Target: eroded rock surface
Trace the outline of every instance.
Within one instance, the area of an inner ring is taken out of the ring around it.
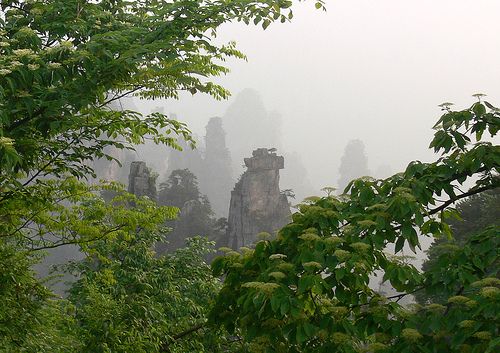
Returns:
[[[280,193],[279,180],[279,170],[284,168],[284,157],[276,155],[275,149],[260,148],[252,152],[252,157],[243,159],[247,168],[231,193],[231,197],[228,223],[228,245],[234,249],[250,245],[256,241],[258,233],[263,232],[274,233],[290,221],[291,212],[286,195]]]
[[[143,161],[133,161],[130,166],[129,182],[128,191],[138,197],[146,196],[155,201],[157,200],[156,177],[150,170]]]

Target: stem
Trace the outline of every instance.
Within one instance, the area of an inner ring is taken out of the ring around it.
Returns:
[[[200,323],[189,328],[171,337],[171,342],[166,342],[162,344],[160,348],[160,352],[166,353],[170,352],[169,346],[172,342],[180,339],[192,333],[197,331],[206,326],[206,322],[202,323]]]

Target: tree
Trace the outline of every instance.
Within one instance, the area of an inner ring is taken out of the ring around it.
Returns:
[[[208,198],[200,193],[196,176],[187,169],[181,170],[174,170],[166,181],[160,185],[159,202],[162,205],[171,205],[181,209],[177,219],[167,224],[173,228],[167,240],[167,244],[160,244],[158,248],[160,252],[167,250],[174,250],[185,246],[187,239],[196,235],[209,237],[211,239],[217,241],[220,236],[218,229],[217,223]]]
[[[2,298],[0,309],[0,352],[21,352],[25,351],[48,352],[162,352],[217,351],[230,340],[223,331],[204,328],[190,335],[189,340],[182,340],[192,326],[205,324],[210,304],[220,285],[220,281],[211,275],[209,266],[203,261],[213,244],[201,238],[188,239],[186,248],[180,249],[166,256],[156,254],[153,250],[155,242],[163,241],[166,234],[165,223],[175,217],[177,209],[173,207],[159,207],[151,200],[134,196],[116,188],[114,199],[107,203],[96,193],[84,193],[75,209],[68,211],[67,216],[79,214],[79,218],[67,217],[65,226],[68,231],[78,231],[83,234],[99,234],[99,238],[92,238],[90,242],[77,241],[80,251],[86,255],[84,259],[65,266],[78,280],[72,284],[68,300],[55,298],[43,284],[35,278],[30,267],[36,260],[36,252],[27,252],[6,243],[1,243],[0,252],[2,265],[0,291]]]
[[[341,163],[339,168],[340,176],[338,183],[339,189],[342,193],[351,180],[364,176],[368,176],[369,174],[367,158],[364,151],[365,147],[361,140],[350,140],[345,148],[344,153],[341,159]]]
[[[458,247],[464,246],[470,238],[490,226],[500,227],[500,221],[498,216],[500,213],[500,188],[483,192],[457,202],[456,208],[457,212],[456,218],[451,218],[447,220],[452,231],[453,237],[441,237],[436,239],[427,252],[429,258],[423,263],[422,270],[425,272],[432,272],[436,268],[443,265],[438,261],[448,256],[452,257]],[[428,302],[438,302],[442,303],[446,298],[439,297],[439,292],[435,295],[430,296],[423,292],[418,292],[414,294],[419,304],[425,304]],[[494,269],[489,269],[488,272],[494,273]],[[498,262],[492,265],[498,267]]]
[[[82,252],[88,256],[87,261],[96,262],[96,254],[89,245],[104,239],[112,243],[116,240],[133,238],[139,228],[143,232],[155,232],[164,221],[175,216],[177,209],[169,207],[156,207],[152,201],[145,199],[138,199],[133,195],[127,194],[113,183],[108,186],[118,194],[112,203],[106,202],[96,193],[96,189],[70,178],[63,181],[53,180],[45,182],[59,185],[57,196],[67,204],[49,206],[41,201],[33,205],[34,223],[46,225],[39,229],[27,227],[18,241],[14,238],[2,238],[0,245],[2,253],[2,278],[0,320],[1,342],[0,351],[11,352],[33,351],[40,352],[50,351],[61,352],[76,351],[85,340],[79,333],[75,317],[74,306],[64,300],[56,298],[34,274],[30,267],[41,257],[40,249],[52,249],[70,243],[78,244]],[[128,207],[132,203],[136,204],[134,208]],[[54,238],[52,234],[58,234],[58,238]]]
[[[67,303],[55,300],[49,290],[39,281],[35,277],[31,266],[36,263],[39,257],[31,254],[27,254],[14,245],[1,242],[0,247],[0,305],[0,352],[5,353],[25,351],[34,352],[46,351],[57,352],[68,352],[79,346],[79,341],[75,331],[74,320],[64,314],[72,308]]]
[[[171,173],[166,181],[160,184],[159,201],[160,205],[170,205],[181,209],[187,201],[198,200],[202,197],[198,187],[197,177],[192,172],[187,169],[177,169]]]
[[[456,214],[452,204],[462,199],[499,187],[500,146],[481,140],[485,131],[495,137],[500,127],[500,111],[489,103],[480,100],[463,111],[452,111],[448,105],[443,106],[444,113],[435,126],[436,131],[430,147],[442,155],[433,163],[411,162],[405,171],[384,180],[363,178],[351,181],[347,186],[345,195],[319,197],[302,204],[290,224],[281,229],[276,239],[259,241],[253,249],[243,249],[239,252],[231,251],[213,262],[214,273],[225,277],[224,283],[211,314],[211,323],[224,325],[230,332],[239,328],[246,340],[260,346],[261,351],[288,352],[494,352],[499,346],[497,313],[500,309],[500,281],[498,277],[499,229],[496,225],[479,231],[453,252],[439,257],[440,266],[424,273],[386,252],[386,245],[394,243],[396,255],[406,243],[412,248],[419,247],[419,236],[451,236],[452,231],[446,220],[448,215]],[[398,304],[399,299],[421,290],[430,295],[438,293],[445,299],[445,304],[433,303],[423,307],[405,308]],[[369,287],[369,276],[377,270],[382,271],[384,279],[402,294],[386,298]],[[463,192],[460,186],[467,182],[473,186]],[[471,141],[475,134],[476,142]]]
[[[164,238],[161,233],[147,232],[140,230],[136,235],[121,237],[112,242],[104,241],[94,242],[87,250],[94,255],[73,266],[73,271],[80,279],[71,287],[69,299],[76,309],[75,319],[79,328],[79,336],[83,341],[81,352],[164,352],[217,351],[219,347],[226,339],[220,330],[212,331],[206,329],[190,336],[188,340],[178,340],[175,336],[194,325],[205,323],[210,302],[220,286],[219,280],[211,275],[210,268],[203,259],[209,251],[207,241],[200,238],[189,239],[186,247],[166,256],[157,256],[152,250],[154,244]]]

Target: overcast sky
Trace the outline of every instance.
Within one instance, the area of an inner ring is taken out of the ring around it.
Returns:
[[[493,104],[500,105],[500,0],[326,0],[327,12],[315,10],[313,0],[294,5],[294,17],[291,23],[272,25],[265,31],[258,27],[241,24],[230,24],[221,28],[218,40],[222,42],[233,40],[248,57],[248,61],[229,61],[231,73],[217,81],[236,94],[245,88],[253,88],[259,92],[267,108],[282,113],[282,143],[287,150],[299,152],[315,187],[334,185],[338,179],[338,167],[345,145],[349,140],[359,138],[365,143],[370,169],[374,171],[381,165],[389,165],[393,173],[399,171],[411,160],[431,161],[432,154],[427,148],[432,135],[431,127],[440,115],[439,104],[448,100],[460,108],[473,104],[472,93],[485,93]],[[231,100],[218,102],[206,96],[185,94],[179,101],[164,101],[165,112],[176,112],[180,120],[188,122],[192,130],[203,136],[208,117],[223,115]],[[155,102],[150,107],[160,104]]]

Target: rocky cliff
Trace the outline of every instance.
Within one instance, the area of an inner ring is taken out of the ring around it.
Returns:
[[[143,161],[135,161],[131,163],[130,168],[128,191],[129,192],[136,195],[137,197],[146,196],[155,201],[157,200],[156,177],[150,170]]]
[[[231,197],[228,224],[228,245],[234,249],[250,245],[256,241],[258,233],[267,232],[272,234],[289,222],[291,213],[287,197],[280,193],[279,182],[279,170],[284,168],[284,160],[283,156],[277,156],[274,149],[260,148],[252,152],[252,157],[243,159],[247,168],[231,193]]]
[[[205,144],[206,147],[203,162],[203,170],[199,177],[200,189],[202,193],[207,195],[213,210],[217,217],[223,217],[227,219],[230,199],[231,188],[234,183],[232,176],[231,161],[230,153],[226,146],[225,139],[225,133],[222,126],[222,118],[215,117],[210,119],[206,127]]]

